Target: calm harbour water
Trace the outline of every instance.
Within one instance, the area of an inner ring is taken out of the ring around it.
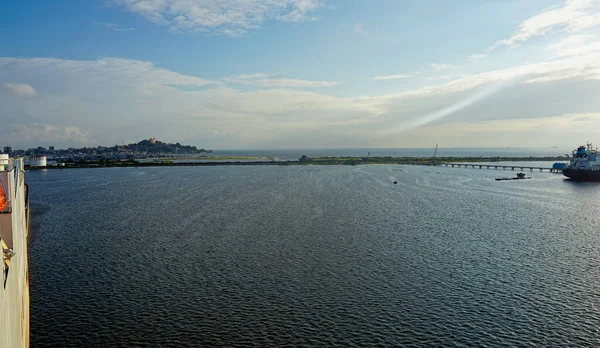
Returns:
[[[28,171],[34,225],[30,253],[32,347],[238,347],[311,346],[315,347],[424,346],[600,346],[600,184],[571,182],[556,174],[533,172],[531,180],[495,182],[493,177],[514,175],[509,171],[390,165],[370,166],[217,167],[177,168],[128,168]]]

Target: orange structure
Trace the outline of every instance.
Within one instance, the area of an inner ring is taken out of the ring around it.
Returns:
[[[2,187],[0,187],[0,210],[2,210],[6,207],[6,203],[7,203],[6,197],[3,192]]]

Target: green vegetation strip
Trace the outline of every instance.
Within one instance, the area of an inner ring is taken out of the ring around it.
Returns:
[[[441,157],[434,160],[430,157],[353,157],[325,157],[311,158],[303,156],[298,160],[299,164],[335,165],[349,165],[372,164],[404,164],[427,165],[433,165],[443,163],[480,163],[514,162],[553,161],[567,161],[570,159],[564,156],[546,157]]]
[[[430,157],[320,157],[312,158],[305,156],[296,161],[286,161],[264,160],[256,162],[249,161],[245,155],[241,160],[234,161],[241,157],[233,157],[229,158],[219,157],[219,160],[200,162],[173,162],[171,158],[168,160],[164,159],[152,162],[139,162],[133,159],[125,160],[107,160],[91,161],[83,160],[62,162],[60,166],[52,166],[41,168],[28,168],[31,169],[36,169],[87,168],[110,167],[146,167],[169,166],[205,166],[228,165],[355,165],[378,164],[398,164],[421,165],[437,165],[443,163],[476,163],[520,162],[555,161],[567,162],[569,158],[561,156],[551,157],[441,157],[434,160]],[[253,161],[256,158],[251,157]]]
[[[179,156],[173,156],[175,157],[151,158],[146,161],[176,161],[174,160],[181,161],[186,161],[186,160],[190,161],[194,160],[213,161],[236,160],[245,160],[249,161],[256,160],[266,160],[271,161],[275,159],[269,157],[255,156],[185,156],[187,157]]]

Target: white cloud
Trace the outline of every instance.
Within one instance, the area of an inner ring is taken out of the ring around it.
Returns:
[[[113,23],[99,22],[95,21],[91,21],[91,23],[98,25],[100,25],[108,29],[117,32],[121,32],[132,31],[135,29],[131,28],[122,28],[118,25]]]
[[[31,69],[43,72],[52,72],[61,71],[61,79],[70,78],[80,80],[83,76],[88,79],[87,84],[91,87],[96,83],[109,82],[120,87],[144,89],[145,90],[167,85],[176,86],[200,86],[217,83],[212,81],[188,75],[180,74],[169,70],[156,67],[150,62],[127,59],[111,58],[90,61],[66,60],[50,58],[0,58],[0,71],[21,71],[25,73],[27,69]],[[42,83],[48,83],[40,76],[35,76]]]
[[[130,137],[137,132],[169,141],[177,141],[210,148],[261,147],[342,147],[350,141],[355,146],[426,146],[435,134],[440,142],[453,137],[442,132],[451,124],[495,121],[522,118],[530,120],[531,124],[542,124],[535,120],[563,114],[584,114],[600,111],[600,100],[595,96],[600,88],[600,51],[579,56],[570,56],[547,62],[525,65],[463,77],[443,84],[391,94],[366,97],[340,97],[295,89],[280,89],[325,86],[328,82],[279,78],[265,73],[240,75],[238,79],[254,85],[262,85],[267,89],[249,90],[230,88],[223,82],[210,85],[208,80],[155,67],[152,63],[132,60],[110,59],[83,61],[47,59],[0,58],[0,81],[11,81],[16,75],[45,92],[37,98],[27,100],[0,93],[0,103],[5,118],[4,123],[14,129],[4,141],[16,147],[36,146],[37,141],[34,137],[23,138],[21,130],[37,124],[37,136],[61,140],[62,147],[86,141],[98,146],[136,140]],[[506,134],[492,132],[483,139],[475,139],[471,143],[499,141]],[[560,141],[580,141],[581,134],[568,133]],[[585,134],[600,131],[591,123]],[[205,85],[202,89],[180,87]],[[550,127],[559,127],[559,123],[550,123]],[[404,132],[401,137],[389,135]],[[522,136],[523,141],[534,141]]]
[[[557,146],[561,148],[571,149],[576,146],[584,139],[593,139],[598,129],[597,125],[600,121],[600,113],[582,113],[578,114],[554,114],[548,117],[519,119],[495,120],[472,122],[457,122],[440,125],[431,124],[418,129],[403,133],[402,138],[409,144],[423,143],[425,145],[437,144],[443,138],[443,147],[495,147],[502,148],[508,146],[541,147]],[[381,141],[382,146],[389,147],[385,144],[394,144],[395,135],[391,135],[386,139]],[[556,149],[556,155],[562,155],[561,149]]]
[[[487,54],[474,54],[467,57],[467,59],[471,62],[473,62],[478,61],[487,57]]]
[[[414,74],[402,74],[388,75],[376,76],[371,79],[375,80],[385,80],[404,79],[413,77],[416,73]]]
[[[563,80],[575,78],[586,80],[600,80],[600,59],[600,52],[598,53],[577,57],[570,57],[565,59],[546,62],[523,65],[510,68],[492,71],[474,75],[464,75],[460,78],[451,82],[442,85],[431,87],[427,87],[393,95],[394,96],[412,96],[451,93],[469,90],[493,82],[500,82],[512,80],[525,82],[527,77],[541,76],[550,77],[554,80]],[[449,77],[447,76],[442,76],[438,78]]]
[[[203,0],[112,0],[112,3],[138,14],[155,23],[166,26],[175,31],[192,31],[223,34],[231,36],[238,36],[249,30],[256,29],[264,22],[268,20],[276,20],[290,22],[298,22],[313,19],[310,14],[322,6],[325,0],[231,0],[225,1]]]
[[[265,79],[257,80],[256,84],[263,87],[289,87],[293,88],[314,87],[329,87],[333,86],[338,83],[334,81],[314,81],[310,80],[290,79],[280,78],[278,79]]]
[[[596,41],[589,41],[593,37],[590,35],[579,34],[569,36],[547,47],[546,50],[550,53],[552,57],[560,57],[583,56],[600,52],[600,42]]]
[[[255,74],[243,74],[236,76],[222,79],[224,82],[238,84],[251,85],[259,87],[265,87],[269,88],[274,87],[297,88],[328,87],[329,87],[339,84],[335,81],[321,81],[297,79],[283,78],[281,74],[253,73]]]
[[[529,18],[521,23],[519,27],[511,37],[498,41],[488,48],[486,52],[490,52],[501,46],[513,46],[517,44],[525,42],[535,37],[545,35],[557,31],[561,31],[573,33],[592,28],[600,25],[600,8],[597,0],[567,0],[562,7],[549,9]]]
[[[364,26],[360,23],[356,23],[353,27],[353,32],[358,36],[364,37],[368,36],[368,32],[365,30]]]
[[[275,17],[276,19],[289,22],[298,22],[303,21],[309,19],[316,19],[313,17],[309,17],[308,14],[313,11],[317,9],[323,5],[323,0],[273,0],[272,3],[275,7],[283,8],[284,7],[286,8],[283,12]],[[291,7],[291,11],[286,10]]]
[[[57,126],[41,123],[34,123],[32,124],[20,124],[15,126],[8,136],[8,138],[17,138],[22,141],[29,142],[32,147],[41,144],[64,144],[64,143],[82,146],[97,146],[94,139],[90,137],[91,132],[90,130],[82,131],[77,127],[71,126]]]
[[[457,66],[448,64],[441,64],[431,63],[430,65],[433,69],[437,71],[450,69],[454,69],[458,68]]]
[[[280,76],[280,74],[275,74],[259,73],[256,73],[252,74],[243,74],[230,78],[232,80],[251,80],[269,78]]]
[[[575,46],[579,46],[583,45],[587,43],[591,37],[590,35],[579,34],[577,35],[572,35],[565,38],[553,44],[549,45],[547,49],[551,51],[559,52],[566,49],[569,49]]]
[[[7,83],[3,84],[4,89],[5,89],[13,95],[19,97],[34,97],[37,95],[37,91],[31,86],[27,84],[21,84]]]

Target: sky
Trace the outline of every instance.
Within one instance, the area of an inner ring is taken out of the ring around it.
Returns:
[[[214,149],[375,148],[483,147],[574,147],[600,138],[600,0],[128,0],[20,0],[3,3],[0,20],[0,145],[24,148],[53,145],[58,148],[123,144],[149,137]]]

